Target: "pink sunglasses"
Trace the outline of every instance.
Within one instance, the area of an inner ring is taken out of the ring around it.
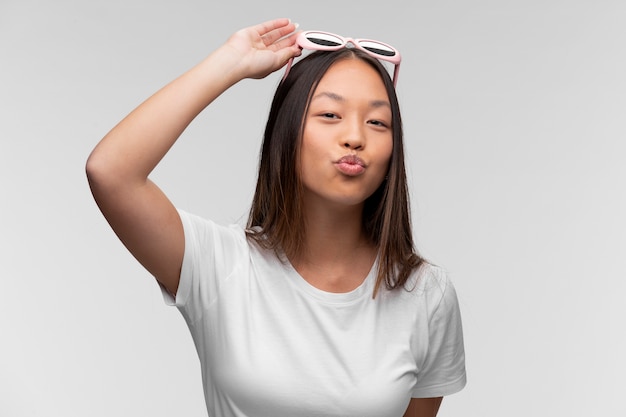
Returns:
[[[401,61],[401,56],[398,50],[387,44],[374,40],[345,38],[335,34],[319,31],[306,31],[300,33],[296,39],[296,43],[301,49],[331,51],[335,51],[347,46],[349,42],[355,47],[380,60],[386,61],[395,65],[393,76],[393,84],[396,85]],[[283,80],[287,77],[291,68],[293,61],[292,57],[287,65]]]

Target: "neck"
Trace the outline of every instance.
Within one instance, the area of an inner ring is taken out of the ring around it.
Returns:
[[[362,225],[362,206],[329,210],[325,209],[312,209],[310,205],[305,212],[306,232],[304,237],[304,250],[294,259],[289,260],[305,279],[319,288],[335,292],[342,292],[351,290],[360,284],[369,271],[376,257],[377,249],[365,234]]]

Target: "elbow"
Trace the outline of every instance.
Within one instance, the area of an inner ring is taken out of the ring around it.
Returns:
[[[130,164],[115,153],[108,152],[104,149],[96,147],[88,157],[85,166],[85,170],[87,178],[92,194],[97,201],[113,193],[117,194],[121,192],[131,191],[146,184],[148,177],[141,172],[136,172],[135,164]]]
[[[104,164],[101,158],[96,150],[94,149],[87,159],[85,166],[85,171],[90,190],[93,197],[97,204],[100,205],[103,197],[107,195],[107,173],[106,164]]]
[[[85,166],[85,170],[88,182],[92,192],[97,199],[98,195],[103,193],[112,191],[125,183],[129,183],[123,179],[123,171],[118,168],[115,163],[115,159],[96,147],[88,157]]]
[[[85,172],[89,183],[92,188],[96,183],[100,182],[107,177],[107,165],[105,159],[101,156],[96,147],[91,153],[87,159],[85,166]]]

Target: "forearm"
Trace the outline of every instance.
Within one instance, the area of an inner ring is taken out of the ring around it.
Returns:
[[[87,164],[87,170],[90,176],[104,176],[107,181],[122,183],[128,185],[145,183],[149,174],[159,162],[194,118],[223,92],[242,78],[242,72],[238,68],[239,60],[236,54],[226,45],[215,51],[199,64],[157,92],[133,111],[107,134],[96,147],[91,154]]]

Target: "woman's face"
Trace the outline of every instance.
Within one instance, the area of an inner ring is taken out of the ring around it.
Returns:
[[[370,65],[358,59],[346,59],[334,63],[320,81],[313,94],[305,119],[300,158],[300,173],[305,195],[305,203],[325,202],[342,206],[361,205],[379,187],[387,173],[393,146],[392,131],[392,115],[389,99],[381,77]]]

